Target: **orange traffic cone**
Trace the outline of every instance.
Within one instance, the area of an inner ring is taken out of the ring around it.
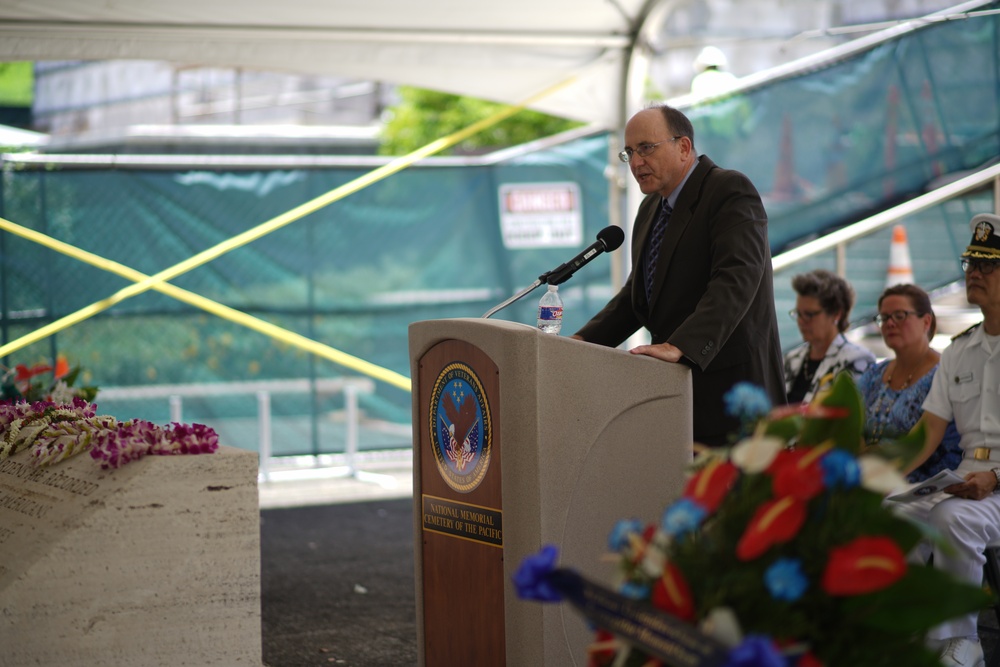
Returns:
[[[904,283],[915,284],[909,251],[906,230],[903,225],[894,225],[890,250],[890,255],[886,287]]]

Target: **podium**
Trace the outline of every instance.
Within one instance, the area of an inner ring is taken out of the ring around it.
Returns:
[[[449,319],[411,323],[408,332],[413,386],[415,575],[419,664],[430,667],[515,665],[552,666],[587,665],[586,649],[594,634],[569,605],[520,601],[510,579],[524,558],[550,542],[560,548],[560,563],[596,581],[612,582],[615,565],[601,558],[608,553],[607,538],[617,520],[631,518],[657,522],[666,506],[680,494],[692,455],[692,404],[690,372],[687,367],[541,332],[524,324],[482,319]]]

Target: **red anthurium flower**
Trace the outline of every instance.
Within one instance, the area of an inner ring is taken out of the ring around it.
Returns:
[[[898,545],[888,537],[880,536],[873,537],[865,536],[856,539],[831,551],[822,579],[822,589],[830,595],[837,596],[860,595],[884,589],[897,581],[905,575],[907,568],[904,554]]]
[[[617,651],[621,648],[621,644],[617,641],[612,633],[602,629],[598,629],[595,634],[594,641],[587,649],[588,655],[588,667],[604,667],[611,664],[615,657]]]
[[[713,461],[691,478],[684,489],[683,496],[697,502],[709,512],[715,512],[739,475],[739,469],[729,461]]]
[[[810,652],[808,652],[801,656],[797,664],[797,667],[824,667],[823,663]]]
[[[831,449],[833,445],[826,444],[814,447],[781,452],[768,470],[772,475],[772,486],[775,496],[793,496],[801,500],[807,501],[819,494],[824,489],[823,472],[819,462],[823,455]]]
[[[660,609],[664,610],[685,621],[693,621],[695,613],[693,599],[688,585],[679,569],[670,562],[665,565],[663,574],[653,587],[651,598],[653,605]]]
[[[51,367],[46,365],[37,365],[29,369],[28,367],[22,364],[18,364],[16,367],[16,373],[15,380],[18,381],[26,380],[37,375],[51,371]]]
[[[847,417],[851,412],[848,408],[828,406],[817,403],[795,403],[776,407],[768,414],[768,419],[772,421],[777,421],[798,414],[802,415],[808,418],[825,419],[839,419]]]
[[[656,532],[657,527],[655,523],[647,524],[640,535],[633,532],[628,534],[627,538],[629,550],[628,553],[628,559],[633,565],[642,561]]]
[[[761,555],[774,545],[788,541],[798,533],[806,519],[806,503],[792,495],[776,499],[760,506],[749,523],[737,546],[736,555],[742,561],[751,560]]]
[[[643,560],[650,543],[655,533],[656,528],[656,524],[648,524],[644,529],[641,536],[631,532],[627,537],[629,545],[630,553],[629,559],[632,564],[636,564]]]

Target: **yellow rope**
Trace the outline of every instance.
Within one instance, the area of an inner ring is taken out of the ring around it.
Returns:
[[[8,343],[0,347],[1,358],[92,317],[129,298],[153,289],[259,331],[283,332],[292,338],[297,335],[212,301],[165,283],[211,261],[228,252],[247,244],[410,166],[419,160],[445,149],[517,113],[533,102],[550,95],[573,81],[572,77],[533,96],[518,105],[505,108],[492,116],[477,122],[446,137],[441,138],[295,208],[195,255],[152,276],[144,274],[65,244],[59,244],[59,251],[82,260],[84,254],[98,262],[94,265],[135,281],[134,284]],[[298,346],[345,365],[347,359],[387,373],[391,372],[322,345],[299,335]],[[55,250],[58,242],[40,234],[34,240]],[[3,227],[13,232],[12,226],[31,231],[5,220]],[[327,352],[334,353],[343,360],[332,359]],[[405,388],[409,389],[409,380],[400,375],[406,382]],[[202,302],[196,305],[191,299]],[[131,274],[126,277],[122,270]]]
[[[412,388],[409,378],[392,371],[350,355],[308,338],[168,283],[158,283],[150,287],[175,299],[264,334],[272,338],[306,350],[340,365],[408,391]],[[112,261],[4,219],[0,217],[0,228],[83,262],[133,281],[138,282],[147,279],[147,275],[122,264]]]

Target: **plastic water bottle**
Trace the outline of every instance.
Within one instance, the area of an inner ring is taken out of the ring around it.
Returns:
[[[563,303],[558,292],[558,285],[548,285],[547,290],[540,299],[539,304],[537,320],[537,328],[544,332],[558,335],[562,327]]]

